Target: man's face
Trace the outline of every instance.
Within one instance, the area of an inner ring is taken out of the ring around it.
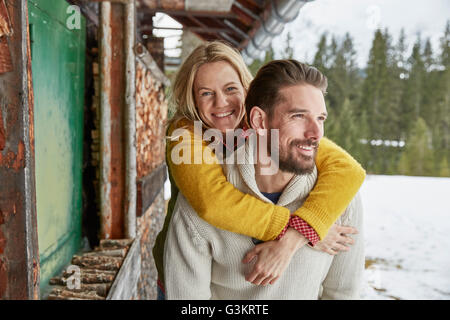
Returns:
[[[282,99],[275,107],[269,120],[269,129],[279,129],[279,166],[280,170],[301,175],[312,172],[319,142],[324,133],[324,122],[327,116],[325,101],[321,90],[313,86],[305,84],[282,88],[279,92]]]

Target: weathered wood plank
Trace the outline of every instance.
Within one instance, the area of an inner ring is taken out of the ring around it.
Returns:
[[[137,285],[138,280],[140,276],[141,265],[140,244],[139,239],[136,239],[131,246],[125,259],[124,260],[111,288],[106,299],[109,300],[126,300],[131,299],[134,295]]]
[[[167,167],[165,163],[163,163],[148,175],[138,180],[137,185],[137,200],[136,215],[139,217],[143,215],[151,205],[159,193],[163,190],[165,182],[167,178]]]

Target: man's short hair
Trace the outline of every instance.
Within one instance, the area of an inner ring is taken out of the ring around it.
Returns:
[[[255,105],[263,109],[271,118],[274,108],[283,97],[278,93],[281,89],[286,87],[303,84],[309,84],[319,89],[325,94],[327,87],[327,78],[317,69],[313,67],[292,59],[286,60],[274,60],[264,65],[257,73],[250,85],[245,102],[247,116]]]

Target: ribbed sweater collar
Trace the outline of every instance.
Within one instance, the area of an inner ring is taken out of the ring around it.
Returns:
[[[300,175],[294,175],[284,190],[277,204],[281,206],[286,206],[297,200],[306,198],[314,186],[317,178],[317,170],[315,165],[312,174]],[[271,202],[260,191],[257,185],[255,177],[254,156],[256,147],[254,143],[251,143],[251,139],[247,139],[246,143],[237,150],[235,151],[244,151],[244,164],[238,164],[238,170],[244,182],[253,193],[261,199],[267,202]],[[246,150],[238,150],[242,148]]]

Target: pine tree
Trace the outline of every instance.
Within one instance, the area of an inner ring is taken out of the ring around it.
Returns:
[[[435,88],[435,105],[433,127],[433,145],[436,158],[436,172],[440,173],[442,166],[442,161],[450,159],[450,19],[446,25],[443,37],[440,40],[440,53],[437,60],[437,66]]]
[[[364,109],[361,114],[357,117],[355,111],[355,120],[357,124],[357,137],[355,142],[355,146],[354,146],[352,155],[362,164],[364,168],[369,168],[370,153],[370,149],[369,128],[367,117],[367,113]]]
[[[351,36],[347,33],[340,42],[336,37],[332,37],[330,44],[326,46],[326,34],[323,35],[318,45],[318,50],[315,56],[316,63],[324,65],[326,60],[326,75],[328,79],[328,86],[326,100],[329,116],[326,125],[326,133],[328,137],[332,139],[343,148],[351,153],[362,151],[359,147],[360,136],[359,124],[356,117],[357,100],[359,93],[360,78],[356,61],[356,53]]]
[[[400,175],[411,175],[409,165],[408,157],[406,152],[402,152],[400,159],[398,163],[398,168],[397,170]]]
[[[422,101],[422,89],[425,73],[425,69],[421,53],[421,43],[420,34],[419,34],[413,48],[411,55],[408,60],[408,78],[405,82],[405,87],[403,92],[402,105],[402,114],[404,118],[402,122],[403,127],[401,128],[402,132],[402,136],[408,136],[411,126],[421,113]]]
[[[294,49],[292,46],[292,40],[293,38],[290,32],[288,32],[286,38],[286,46],[282,55],[282,59],[293,59],[294,57]]]
[[[367,140],[369,141],[367,147],[367,170],[376,173],[381,173],[383,158],[382,149],[378,146],[372,146],[370,143],[371,140],[384,140],[386,135],[390,132],[390,128],[386,126],[385,119],[386,108],[389,106],[389,86],[388,51],[388,42],[386,37],[387,31],[383,34],[382,30],[376,30],[372,44],[366,69],[366,76],[362,84],[361,97],[359,105],[359,110],[365,110],[368,123],[368,133]]]
[[[450,177],[450,165],[447,159],[447,157],[443,157],[441,163],[440,162],[440,167],[439,176],[444,177]]]
[[[448,20],[446,26],[444,33],[444,35],[441,39],[441,41],[440,46],[442,51],[441,54],[441,64],[446,67],[450,67],[450,20]]]
[[[348,99],[353,103],[358,96],[359,82],[358,70],[356,60],[356,52],[354,49],[353,40],[347,32],[342,42],[332,41],[330,51],[334,51],[335,55],[330,66],[327,71],[327,75],[329,82],[328,98],[332,107],[335,108],[337,115],[341,114],[343,106],[345,100]]]
[[[425,42],[425,45],[423,51],[423,61],[426,72],[431,72],[433,67],[435,63],[433,55],[433,52],[431,44],[430,38],[427,38]]]
[[[431,134],[425,122],[422,118],[418,117],[413,126],[410,135],[406,142],[405,151],[405,157],[407,158],[408,166],[412,175],[425,176],[432,175],[434,166],[433,151],[431,144]]]
[[[354,151],[359,139],[358,134],[357,122],[355,120],[354,111],[354,107],[351,102],[349,98],[346,98],[343,104],[340,117],[339,118],[339,124],[342,129],[337,136],[336,142],[343,148],[349,152],[353,154],[353,150]]]
[[[386,102],[387,103],[384,114],[385,128],[389,128],[389,130],[384,130],[384,138],[398,141],[402,139],[401,130],[403,118],[401,108],[401,102],[403,94],[404,83],[407,72],[405,68],[406,61],[405,56],[406,47],[405,38],[406,38],[404,30],[402,28],[398,42],[394,45],[391,44],[390,37],[387,43],[388,45],[387,58],[389,79],[388,77],[387,94],[388,98]]]
[[[389,79],[387,60],[387,42],[381,30],[376,30],[371,50],[370,49],[369,58],[366,70],[366,77],[362,85],[361,99],[360,108],[366,110],[369,123],[369,139],[379,139],[383,138],[384,134],[383,122],[384,118],[384,109],[386,105],[387,98],[385,94],[388,89],[388,77]]]
[[[344,59],[346,70],[345,85],[346,91],[346,95],[350,100],[353,104],[359,97],[359,92],[360,88],[361,78],[359,74],[359,69],[357,63],[357,55],[354,45],[353,40],[349,33],[346,33],[341,47],[341,53]]]
[[[265,56],[264,60],[256,59],[251,63],[248,67],[253,76],[255,76],[259,69],[265,64],[270,61],[274,60],[274,52],[272,44],[270,44],[269,49],[265,52]]]
[[[317,50],[315,56],[314,55],[313,66],[315,67],[322,72],[326,74],[328,63],[328,57],[327,48],[328,50],[327,41],[327,34],[323,33],[320,38],[320,40],[317,46]]]
[[[437,95],[438,86],[439,74],[435,67],[435,61],[432,48],[430,39],[428,38],[425,43],[425,46],[422,54],[423,66],[423,74],[422,78],[423,80],[421,88],[422,89],[421,96],[422,101],[421,102],[420,116],[425,120],[428,126],[432,126],[437,121],[436,116],[437,103],[438,93]]]

